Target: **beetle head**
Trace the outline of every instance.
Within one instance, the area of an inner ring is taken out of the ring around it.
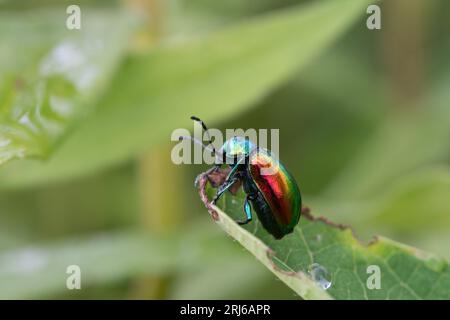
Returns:
[[[223,160],[228,164],[235,164],[240,161],[243,157],[247,159],[250,154],[256,147],[248,138],[237,136],[233,136],[232,138],[226,141],[223,145],[220,150],[223,155],[224,159]]]

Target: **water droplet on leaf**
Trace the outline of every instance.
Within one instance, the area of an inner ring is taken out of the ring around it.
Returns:
[[[317,263],[314,263],[309,266],[308,271],[308,272],[311,277],[319,286],[325,290],[329,289],[330,288],[332,284],[331,277],[326,268],[321,265]]]

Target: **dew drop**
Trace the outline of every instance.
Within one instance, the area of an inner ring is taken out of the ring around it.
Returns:
[[[309,266],[308,271],[308,272],[311,277],[319,286],[325,290],[329,289],[331,287],[332,283],[331,278],[326,268],[321,265],[317,263],[314,263]]]

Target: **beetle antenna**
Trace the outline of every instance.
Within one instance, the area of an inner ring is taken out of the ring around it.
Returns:
[[[208,144],[206,145],[211,145],[215,153],[215,149],[212,143],[212,141],[211,137],[209,133],[209,130],[206,125],[202,120],[195,116],[190,116],[191,120],[198,122],[201,124],[203,129],[207,135],[208,140]]]
[[[188,136],[180,136],[179,139],[180,141],[184,140],[188,140],[192,141],[196,144],[201,146],[205,149],[215,154],[216,159],[219,159],[219,161],[222,161],[223,155],[218,151],[214,148],[209,146],[209,144],[207,145],[201,142],[201,141],[194,137]]]

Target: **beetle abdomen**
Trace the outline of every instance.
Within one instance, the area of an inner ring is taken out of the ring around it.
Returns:
[[[257,215],[259,220],[265,229],[277,239],[281,239],[286,233],[290,233],[284,228],[280,227],[274,216],[270,207],[260,192],[258,192],[258,196],[253,200],[251,200],[252,206]]]
[[[297,224],[299,220],[301,211],[301,197],[299,189],[296,182],[293,177],[280,162],[271,156],[269,152],[263,149],[258,149],[250,155],[248,167],[248,170],[256,186],[270,209],[270,214],[274,218],[265,220],[271,220],[275,223],[282,233],[281,237],[285,234],[290,233]],[[269,228],[265,226],[268,231],[272,233]]]

